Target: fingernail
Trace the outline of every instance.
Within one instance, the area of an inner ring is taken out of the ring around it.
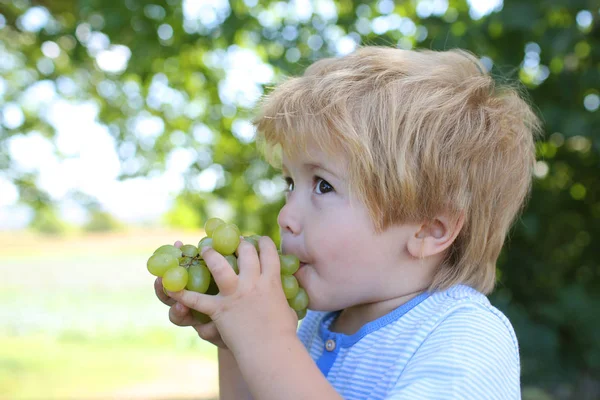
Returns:
[[[209,249],[211,248],[208,246],[203,246],[201,250],[201,255],[202,255]]]

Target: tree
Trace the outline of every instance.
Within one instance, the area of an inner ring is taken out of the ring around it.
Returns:
[[[230,208],[232,218],[245,230],[277,236],[275,217],[282,198],[272,194],[278,186],[277,173],[262,161],[247,131],[256,98],[283,76],[301,73],[313,60],[332,55],[352,43],[393,45],[439,49],[462,47],[479,54],[497,79],[519,79],[543,118],[546,136],[538,145],[540,159],[530,203],[511,236],[499,262],[499,285],[491,300],[511,317],[520,340],[524,386],[540,386],[558,398],[591,398],[599,395],[600,367],[600,319],[596,317],[600,304],[600,222],[599,174],[600,138],[597,128],[600,99],[598,0],[504,1],[504,5],[483,18],[463,0],[394,2],[387,0],[354,2],[347,0],[314,3],[314,10],[276,1],[232,0],[227,4],[169,0],[144,1],[56,0],[50,1],[0,0],[0,94],[3,123],[0,127],[0,168],[19,189],[20,199],[46,218],[52,199],[37,186],[35,172],[17,169],[6,146],[11,137],[37,132],[52,141],[56,131],[44,112],[44,102],[28,102],[23,94],[40,84],[51,85],[59,97],[72,101],[91,101],[99,110],[98,119],[109,129],[117,144],[122,164],[120,179],[149,175],[163,169],[168,156],[180,148],[192,151],[193,160],[185,174],[186,189],[179,195],[177,204],[185,204],[186,210],[169,214],[173,220],[196,209],[201,222],[218,206]],[[269,66],[253,72],[256,83],[231,81],[228,77],[228,57],[239,52]],[[211,173],[218,183],[211,193],[202,192],[194,182],[201,173]],[[244,84],[255,92],[249,97],[235,87]],[[147,132],[147,120],[156,128],[153,134]]]

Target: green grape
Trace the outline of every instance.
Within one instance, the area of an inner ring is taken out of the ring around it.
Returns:
[[[162,279],[163,287],[172,292],[176,292],[181,290],[185,288],[188,281],[188,271],[185,267],[177,266],[170,269],[165,272]]]
[[[241,232],[239,228],[236,224],[230,223],[232,224],[228,224],[230,225],[236,230],[238,238],[240,235],[241,237]]]
[[[191,265],[194,259],[186,256],[182,256],[179,260],[179,265],[182,266],[186,266],[186,267]]]
[[[192,259],[190,267],[191,266],[207,266],[206,262],[203,259],[195,258],[193,259]]]
[[[203,262],[204,261],[197,258],[193,258],[191,262],[191,266],[197,266],[202,264]]]
[[[296,311],[296,312],[298,319],[299,320],[303,319],[306,315],[307,314],[307,310],[306,308],[299,311]]]
[[[236,250],[240,242],[240,237],[236,229],[233,224],[225,224],[217,226],[213,233],[213,248],[218,252],[223,255],[228,255],[233,254]]]
[[[258,242],[254,237],[250,236],[248,237],[244,237],[244,240],[252,244],[255,248],[258,254],[259,250],[259,246]]]
[[[186,285],[186,289],[200,293],[205,293],[210,285],[211,280],[211,276],[210,272],[206,266],[202,265],[191,265],[188,270],[188,280]]]
[[[288,301],[290,307],[297,311],[303,310],[303,309],[307,308],[309,300],[306,292],[303,288],[299,288],[298,292],[294,298],[289,300]]]
[[[204,226],[204,229],[206,233],[207,237],[211,238],[215,229],[219,226],[223,224],[225,224],[225,222],[219,218],[216,218],[212,217],[214,218],[209,218],[206,222]]]
[[[163,245],[156,249],[153,254],[158,254],[160,253],[165,254],[169,254],[176,258],[180,258],[182,255],[182,251],[178,248],[172,245]]]
[[[199,241],[198,246],[199,251],[201,251],[203,247],[209,246],[207,247],[213,247],[213,239],[209,237],[205,237]]]
[[[191,313],[194,317],[197,320],[202,323],[207,323],[212,321],[212,319],[207,315],[196,310],[192,309],[190,309]]]
[[[198,252],[198,248],[195,246],[191,244],[186,244],[181,247],[181,251],[183,255],[184,256],[192,258],[196,257],[199,253]]]
[[[257,243],[261,238],[261,236],[259,235],[254,234],[254,235],[249,236],[254,239]]]
[[[220,290],[219,289],[216,283],[212,277],[212,275],[211,274],[211,279],[209,287],[207,291],[206,290],[206,294],[213,295],[214,295],[218,294]]]
[[[280,255],[281,273],[283,275],[293,275],[299,268],[299,259],[295,256],[291,254],[285,255]]]
[[[166,271],[174,267],[178,267],[178,259],[173,256],[173,255],[165,253],[159,253],[153,255],[148,259],[147,264],[147,268],[149,272],[153,275],[161,277],[165,274]]]
[[[297,279],[292,275],[281,275],[281,281],[283,289],[286,299],[293,299],[297,294],[299,290],[299,285]]]
[[[235,273],[239,275],[239,269],[238,265],[237,258],[234,254],[225,256],[224,257],[229,263],[235,272]]]

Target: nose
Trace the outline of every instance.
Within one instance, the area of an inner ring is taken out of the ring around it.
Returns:
[[[288,233],[286,234],[298,235],[301,231],[301,227],[300,216],[298,211],[298,207],[294,205],[294,204],[290,197],[287,202],[280,211],[277,220],[281,230],[281,234]]]

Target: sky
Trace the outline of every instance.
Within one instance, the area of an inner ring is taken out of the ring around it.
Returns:
[[[29,171],[39,171],[38,185],[57,202],[62,218],[76,225],[86,221],[87,214],[84,209],[66,196],[69,191],[76,189],[97,199],[105,210],[127,223],[157,223],[162,215],[169,210],[176,196],[183,187],[183,173],[193,161],[191,152],[181,148],[174,151],[168,158],[166,172],[151,178],[137,178],[120,182],[116,179],[121,167],[117,153],[117,144],[106,128],[98,123],[98,109],[91,103],[76,103],[65,101],[57,92],[56,84],[49,81],[40,81],[23,92],[21,104],[2,104],[6,83],[0,76],[0,118],[5,126],[17,128],[25,121],[21,105],[41,110],[56,130],[54,143],[60,152],[68,156],[67,160],[59,160],[54,154],[53,143],[37,132],[15,135],[9,140],[8,149],[18,169]],[[221,60],[228,66],[226,79],[218,86],[222,99],[250,108],[261,95],[261,84],[268,83],[273,79],[273,70],[250,51],[232,46]],[[32,211],[18,202],[18,192],[4,172],[0,170],[0,230],[24,229],[32,218]],[[86,36],[88,51],[93,52],[99,69],[116,72],[125,70],[131,54],[127,47],[111,43],[105,35],[97,33]],[[186,29],[193,29],[195,20],[205,24],[218,23],[219,9],[229,6],[224,0],[200,2],[184,0],[183,5]],[[327,19],[336,11],[329,0],[313,1],[299,0],[294,2],[298,20],[309,19],[312,13],[318,13]],[[376,32],[396,28],[410,33],[415,25],[396,16],[377,18],[368,26],[362,27]],[[155,118],[141,117],[136,122],[136,134],[150,141],[164,131],[164,124]],[[23,18],[23,27],[34,32],[39,31],[48,21],[48,13],[38,7],[30,10]],[[470,0],[472,18],[477,19],[502,7],[502,0]],[[222,172],[217,168],[210,168],[199,174],[195,183],[200,191],[210,192],[215,186]],[[416,11],[422,17],[444,13],[448,6],[447,0],[421,0]],[[339,35],[334,38],[336,54],[341,55],[354,51],[356,43],[353,37]],[[254,132],[248,121],[238,120],[234,127],[234,134],[243,142],[251,142]],[[41,48],[44,55],[51,59],[57,56],[58,47],[48,42]],[[196,140],[205,140],[212,134],[199,124],[193,133]],[[168,86],[158,79],[156,89],[163,96],[170,96]],[[393,8],[392,0],[383,0],[378,4],[382,13]],[[163,28],[158,34],[167,39],[172,32]],[[261,23],[269,24],[269,14],[261,16]],[[291,61],[299,55],[289,51],[286,56]],[[52,67],[40,63],[39,69]],[[174,94],[170,101],[179,101]],[[59,83],[68,86],[68,80]]]

